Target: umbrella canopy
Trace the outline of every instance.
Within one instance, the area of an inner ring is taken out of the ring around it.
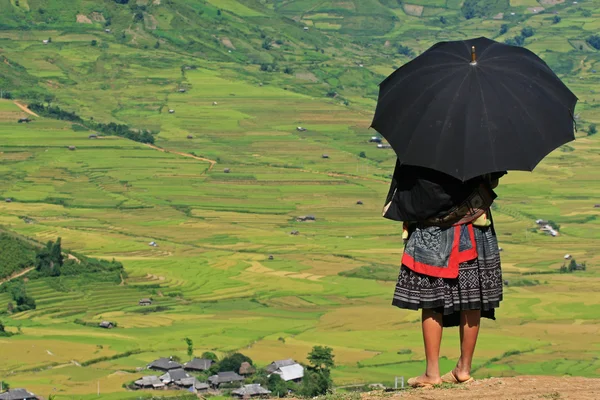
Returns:
[[[440,42],[397,70],[380,84],[379,98],[372,126],[387,139],[395,151],[401,163],[429,168],[448,174],[464,181],[486,173],[508,170],[532,170],[545,156],[558,147],[574,139],[573,116],[577,98],[561,81],[544,61],[527,49],[504,44],[483,37],[464,41]]]

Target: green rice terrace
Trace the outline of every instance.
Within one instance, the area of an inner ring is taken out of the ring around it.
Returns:
[[[0,351],[0,380],[55,399],[94,399],[99,385],[104,399],[137,399],[141,395],[123,387],[142,376],[138,369],[161,356],[188,359],[185,337],[193,340],[196,357],[208,350],[220,355],[240,351],[260,366],[288,357],[304,363],[313,345],[330,346],[335,354],[334,382],[337,386],[366,383],[393,384],[394,377],[419,375],[425,367],[418,314],[390,306],[402,251],[401,226],[380,217],[395,159],[393,151],[368,142],[375,133],[369,128],[381,79],[439,40],[484,36],[528,47],[544,58],[577,96],[577,140],[556,150],[531,173],[511,172],[501,180],[494,209],[503,262],[505,298],[494,322],[484,321],[473,376],[556,375],[598,376],[600,369],[600,136],[595,134],[600,115],[600,1],[509,0],[136,0],[0,0],[0,220],[3,252],[10,248],[13,236],[27,244],[22,260],[0,256]],[[40,245],[60,238],[72,272],[78,264],[71,257],[95,266],[91,272],[55,275],[32,272]],[[453,367],[458,353],[456,330],[447,329],[441,369]],[[18,308],[8,287],[18,285],[35,303],[35,308]],[[546,220],[559,230],[556,238],[544,233],[535,220]],[[97,327],[102,320],[117,324],[112,330]],[[138,306],[140,299],[151,299],[152,306]]]

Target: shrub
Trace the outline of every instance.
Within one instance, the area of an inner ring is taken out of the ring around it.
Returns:
[[[91,46],[95,46],[93,47],[97,46],[98,43],[97,40],[95,40],[95,39],[91,41]]]
[[[557,24],[561,22],[561,17],[559,15],[555,15],[552,20],[553,24]]]
[[[588,136],[589,136],[593,135],[597,133],[597,129],[596,124],[590,124],[588,130]]]
[[[362,150],[359,154],[359,157],[362,158],[366,158],[366,153],[363,151]]]
[[[509,26],[506,24],[502,24],[500,28],[500,33],[499,31],[500,35],[501,35],[505,34],[508,30]]]

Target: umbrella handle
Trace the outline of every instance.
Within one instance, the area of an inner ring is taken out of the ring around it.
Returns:
[[[476,50],[475,46],[472,46],[471,51],[471,60],[470,64],[472,65],[476,65],[477,63]]]

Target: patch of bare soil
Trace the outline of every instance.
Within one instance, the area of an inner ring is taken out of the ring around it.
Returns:
[[[144,22],[146,26],[147,29],[152,30],[156,30],[158,22],[154,16],[148,13],[144,13]]]
[[[499,13],[494,16],[493,17],[494,20],[502,20],[504,16],[504,13],[500,12],[502,13]]]
[[[447,386],[442,388],[424,389],[412,389],[405,391],[393,393],[374,392],[362,394],[362,400],[373,400],[381,398],[436,400],[492,399],[497,400],[537,400],[550,399],[595,400],[600,398],[600,379],[573,377],[529,376],[506,378],[494,378],[479,380],[467,385]]]
[[[406,14],[414,16],[421,16],[423,12],[424,8],[424,7],[420,5],[416,5],[404,4],[403,8]]]
[[[221,39],[222,44],[227,47],[231,49],[236,49],[235,47],[229,38],[224,37],[224,38]]]
[[[543,7],[530,7],[526,9],[533,13],[538,13],[542,11],[544,11],[545,8]]]
[[[76,19],[77,23],[81,23],[92,24],[92,22],[88,16],[82,14],[78,14],[76,17]]]
[[[38,117],[40,116],[30,110],[24,105],[16,101],[14,101],[14,104],[18,107],[23,111],[27,113],[28,114],[32,115],[36,117]]]
[[[91,20],[97,22],[106,22],[106,21],[102,13],[98,12],[92,12],[90,15]]]
[[[303,72],[299,73],[296,73],[296,78],[300,80],[309,81],[314,83],[318,82],[318,79],[313,73],[309,72]]]

